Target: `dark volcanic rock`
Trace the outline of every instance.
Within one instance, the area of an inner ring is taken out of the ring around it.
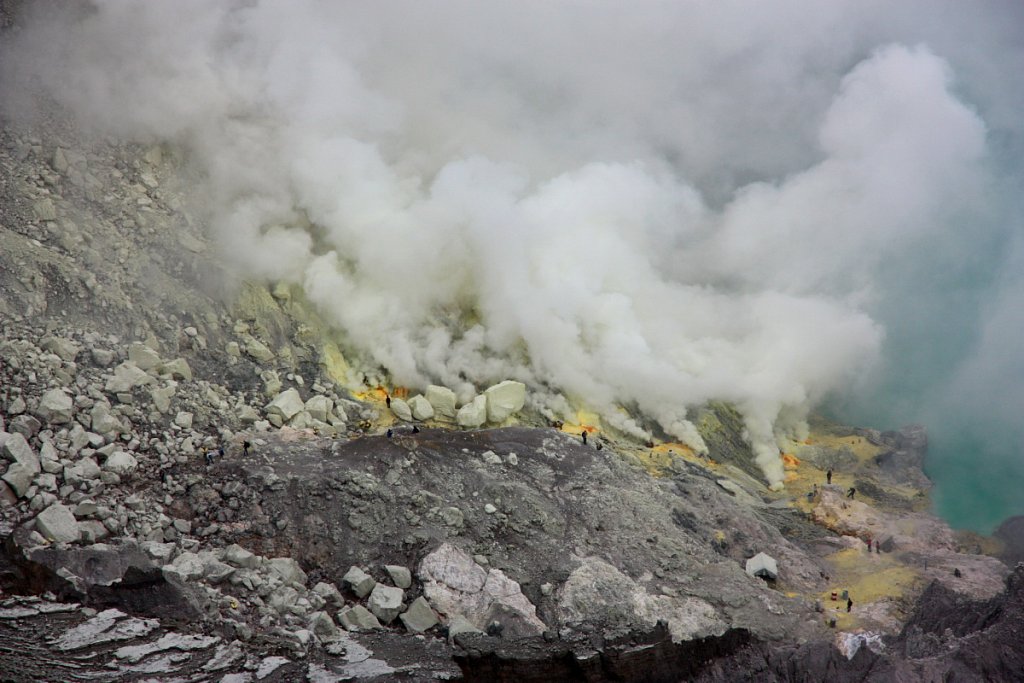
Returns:
[[[135,543],[127,541],[109,545],[101,544],[85,547],[30,547],[25,543],[28,531],[19,530],[7,537],[3,544],[5,571],[2,577],[4,591],[25,594],[39,594],[50,591],[62,599],[74,600],[99,607],[118,607],[131,614],[177,620],[190,620],[202,615],[201,602],[197,593],[187,586],[167,578]]]
[[[648,633],[636,633],[606,641],[598,635],[576,634],[565,640],[557,639],[551,642],[541,637],[508,641],[479,634],[462,634],[455,641],[463,649],[454,656],[467,682],[496,683],[546,683],[552,681],[608,681],[664,683],[690,679],[710,661],[730,655],[751,641],[751,634],[744,629],[732,629],[719,636],[673,643],[666,625],[661,621]]]

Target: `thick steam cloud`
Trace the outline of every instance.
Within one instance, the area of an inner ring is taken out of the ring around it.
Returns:
[[[641,435],[646,430],[619,407],[641,414],[698,450],[704,447],[687,411],[710,400],[728,400],[741,408],[758,460],[772,484],[782,480],[777,437],[799,435],[806,412],[837,390],[870,383],[871,371],[886,366],[885,335],[907,303],[885,275],[923,249],[939,268],[955,268],[967,225],[992,225],[994,175],[982,105],[1000,126],[1013,108],[998,96],[985,61],[943,27],[917,23],[934,3],[907,3],[895,11],[871,2],[698,3],[339,3],[305,0],[240,2],[98,0],[63,12],[40,10],[5,49],[5,92],[36,82],[86,123],[108,133],[185,149],[223,255],[246,276],[296,283],[365,354],[403,385],[446,384],[466,398],[488,381],[513,377],[530,383],[542,411],[566,416],[570,402],[592,407],[614,428]],[[995,4],[969,23],[969,30],[994,31]],[[964,89],[958,65],[981,85]]]

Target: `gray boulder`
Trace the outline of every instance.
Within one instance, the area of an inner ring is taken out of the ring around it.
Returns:
[[[42,349],[53,353],[65,361],[69,362],[74,361],[80,351],[80,347],[73,341],[65,338],[52,336],[43,339],[40,345]]]
[[[376,585],[376,581],[372,577],[359,567],[352,566],[346,573],[342,580],[349,585],[351,589],[359,598],[363,598],[370,594]]]
[[[404,591],[399,588],[386,586],[382,584],[377,584],[371,593],[368,602],[369,609],[381,622],[388,624],[402,611]]]
[[[134,343],[129,346],[128,351],[128,359],[140,369],[146,371],[157,368],[161,363],[161,359],[156,351],[142,343]]]
[[[127,476],[133,473],[137,467],[137,461],[132,455],[120,450],[114,452],[108,457],[103,466],[104,470],[115,473],[122,477]]]
[[[259,566],[260,560],[258,556],[251,552],[236,544],[233,544],[224,549],[222,560],[237,567],[253,569]]]
[[[28,466],[18,462],[11,464],[1,479],[8,484],[18,498],[24,497],[32,486],[37,473]]]
[[[264,567],[273,575],[277,576],[285,583],[292,583],[305,584],[307,577],[305,573],[300,567],[297,561],[291,558],[273,558],[268,560],[264,563]]]
[[[279,415],[284,422],[289,421],[296,415],[305,409],[305,405],[296,389],[292,388],[278,394],[271,402],[266,405],[265,409],[268,415]]]
[[[155,380],[131,361],[126,361],[115,367],[113,375],[109,377],[104,387],[107,392],[114,393],[120,393],[129,392],[134,388],[150,384]]]
[[[25,465],[36,472],[39,472],[40,466],[39,459],[23,435],[19,433],[4,434],[3,444],[0,448],[0,453],[5,459]]]
[[[35,530],[52,542],[59,543],[68,543],[78,541],[80,536],[78,523],[69,507],[59,503],[54,503],[48,507],[35,518]]]
[[[333,401],[328,397],[321,395],[315,395],[305,402],[305,411],[316,421],[327,423],[333,409]]]
[[[354,607],[342,610],[338,613],[337,618],[338,622],[348,631],[359,631],[378,630],[383,628],[377,617],[362,605],[356,605]]]
[[[407,589],[411,587],[411,571],[405,567],[397,565],[386,565],[385,568],[393,583],[397,588]]]
[[[158,369],[159,374],[167,376],[174,380],[178,380],[191,381],[193,377],[190,367],[184,358],[177,358],[170,361],[164,362]]]
[[[319,582],[312,589],[315,594],[319,596],[327,604],[337,608],[344,605],[344,600],[338,588],[332,584],[323,582]]]
[[[400,619],[408,630],[413,633],[421,633],[431,628],[439,623],[437,615],[431,608],[427,601],[421,596],[412,602],[406,612],[400,614]]]
[[[42,395],[35,413],[43,421],[55,424],[64,424],[71,420],[73,413],[73,401],[70,395],[60,389],[51,389]]]

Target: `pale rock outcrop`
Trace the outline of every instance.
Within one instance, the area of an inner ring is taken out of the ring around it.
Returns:
[[[41,512],[35,519],[35,528],[42,536],[53,542],[73,542],[78,540],[80,535],[78,523],[70,509],[61,503],[54,503]]]
[[[492,423],[500,423],[505,421],[508,417],[522,409],[525,403],[526,387],[522,382],[507,380],[485,389],[487,408],[487,420]]]
[[[478,395],[470,402],[461,407],[458,411],[456,416],[457,422],[461,427],[474,428],[483,425],[487,417],[487,398],[483,395]]]
[[[581,566],[572,572],[557,594],[559,608],[563,621],[585,621],[623,628],[652,627],[660,620],[666,621],[674,640],[687,639],[722,633],[728,625],[719,618],[713,607],[705,601],[692,597],[672,597],[665,595],[652,596],[632,579],[605,561],[595,557],[583,558]]]
[[[419,421],[429,420],[434,417],[434,409],[430,402],[422,395],[417,395],[409,400],[408,404],[413,418]]]
[[[61,389],[51,389],[43,394],[35,412],[38,417],[44,421],[56,424],[64,424],[71,420],[73,413],[73,398]]]
[[[462,615],[476,627],[482,629],[495,620],[501,622],[507,633],[517,635],[536,635],[542,633],[546,627],[536,614],[536,608],[523,594],[519,585],[497,569],[486,570],[476,563],[469,555],[449,544],[444,544],[423,559],[416,573],[423,584],[423,595],[438,612],[449,616]]]
[[[393,414],[399,419],[407,422],[412,421],[413,417],[409,404],[404,401],[405,400],[395,398],[391,400],[391,404],[390,407]]]
[[[278,415],[286,422],[305,409],[305,405],[296,389],[291,388],[278,394],[265,408],[266,412],[270,415]]]
[[[426,388],[425,396],[426,400],[430,403],[434,410],[436,415],[449,418],[454,418],[456,414],[456,396],[452,390],[442,386],[435,385],[431,385]]]

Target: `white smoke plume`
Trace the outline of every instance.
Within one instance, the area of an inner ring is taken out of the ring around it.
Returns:
[[[225,254],[246,276],[295,282],[364,352],[402,384],[444,383],[466,398],[487,382],[512,376],[530,383],[555,411],[567,409],[558,392],[597,410],[619,430],[644,433],[619,407],[635,409],[696,449],[704,447],[687,411],[709,400],[730,400],[743,411],[750,441],[770,483],[782,481],[777,434],[796,433],[810,408],[884,364],[886,333],[914,304],[887,274],[925,251],[938,269],[956,269],[971,230],[1004,231],[995,181],[1004,170],[992,157],[992,128],[1016,137],[1023,98],[1005,84],[1019,77],[1022,49],[1009,25],[1022,16],[1012,3],[813,1],[678,3],[332,2],[312,0],[94,0],[88,4],[39,7],[3,50],[5,100],[32,82],[105,134],[179,145],[198,174],[211,225]]]

